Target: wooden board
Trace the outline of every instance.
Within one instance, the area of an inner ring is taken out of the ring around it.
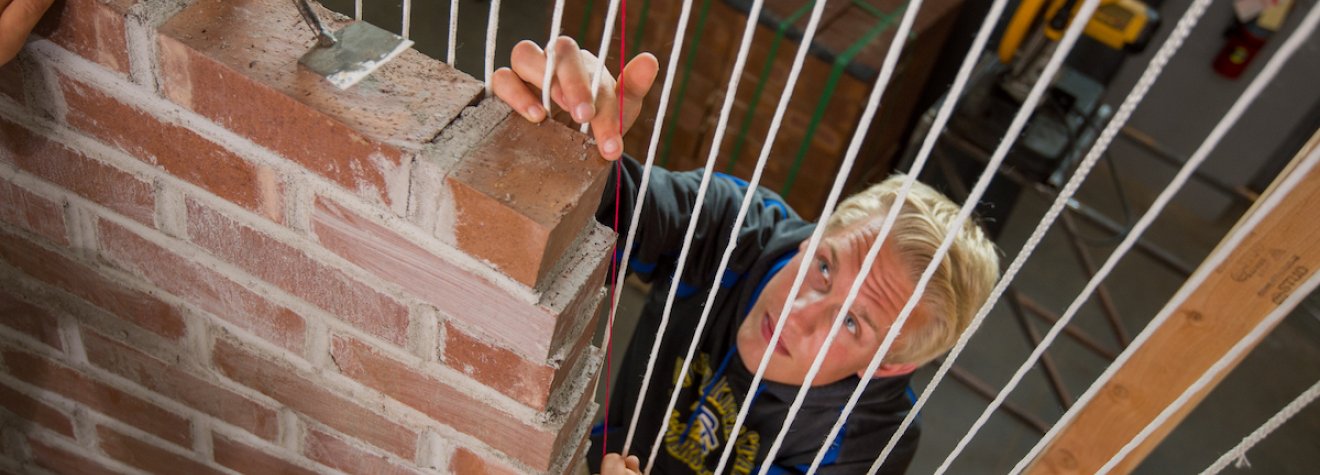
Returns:
[[[1249,331],[1291,294],[1295,286],[1305,281],[1320,265],[1320,222],[1313,217],[1320,206],[1320,168],[1313,169],[1281,203],[1267,215],[1229,257],[1152,336],[1116,374],[1027,470],[1034,474],[1094,473]],[[1112,473],[1130,473],[1204,397],[1220,381],[1216,380],[1120,463]],[[1299,158],[1320,144],[1319,131],[1280,177],[1292,172]],[[1262,197],[1269,196],[1281,179],[1277,179]],[[1255,206],[1239,221],[1261,211]]]

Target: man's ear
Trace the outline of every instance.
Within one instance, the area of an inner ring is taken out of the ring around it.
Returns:
[[[914,372],[920,365],[908,363],[884,363],[876,371],[873,377],[879,378],[905,375]],[[867,376],[863,374],[864,369],[857,374],[861,378],[866,378]]]

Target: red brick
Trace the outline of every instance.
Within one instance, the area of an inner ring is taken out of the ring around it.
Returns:
[[[69,416],[45,403],[18,392],[8,386],[0,385],[0,406],[17,416],[36,423],[63,435],[70,437],[74,437],[72,421]]]
[[[385,64],[363,83],[341,92],[318,76],[296,66],[297,60],[314,42],[295,10],[285,0],[200,0],[161,26],[159,38],[164,90],[169,98],[361,195],[391,204],[406,191],[406,175],[402,172],[405,150],[414,150],[438,135],[439,131],[482,93],[482,85],[468,76],[412,50]],[[345,23],[333,20],[329,25],[336,29]]]
[[[21,104],[25,104],[23,73],[19,61],[15,60],[0,66],[0,96],[5,96]]]
[[[305,442],[305,454],[309,458],[332,468],[352,474],[390,475],[397,474],[416,474],[421,472],[400,465],[385,457],[362,450],[331,434],[313,428],[308,430]]]
[[[476,453],[464,448],[457,448],[450,459],[449,471],[456,474],[473,475],[513,475],[519,472],[500,462],[487,460]]]
[[[184,127],[164,122],[150,114],[123,103],[89,86],[62,74],[59,81],[69,108],[66,120],[70,125],[119,148],[138,159],[158,167],[174,176],[199,186],[227,200],[277,221],[281,221],[281,206],[277,179],[273,170],[246,161],[227,149]]]
[[[0,220],[40,235],[58,244],[64,245],[68,244],[61,206],[57,204],[4,181],[0,181]]]
[[[573,132],[557,122],[537,125],[512,115],[495,128],[481,144],[464,158],[448,178],[457,217],[454,232],[458,247],[469,254],[489,262],[509,276],[531,287],[542,288],[552,269],[572,243],[588,226],[594,225],[594,218],[611,165],[599,157],[584,135]]]
[[[273,303],[212,270],[190,259],[184,258],[156,245],[120,226],[106,221],[101,221],[98,226],[101,248],[106,256],[136,274],[144,277],[169,292],[217,316],[295,353],[302,353],[306,325],[302,317],[288,309]]]
[[[313,471],[306,469],[283,458],[275,456],[241,442],[232,440],[218,433],[212,433],[214,462],[241,473],[251,474],[310,475],[315,475]]]
[[[278,431],[277,415],[274,410],[227,389],[202,379],[181,369],[178,365],[168,364],[141,352],[127,345],[109,339],[95,332],[84,330],[82,334],[88,360],[93,364],[141,385],[155,393],[171,398],[225,422],[232,424],[267,440],[274,440]]]
[[[97,381],[75,370],[39,356],[8,348],[3,348],[3,357],[10,374],[22,381],[56,393],[85,405],[90,408],[181,446],[188,447],[192,443],[188,419],[163,409],[154,404]]]
[[[98,426],[97,433],[100,448],[106,454],[116,460],[151,473],[182,473],[203,475],[208,474],[220,475],[222,472],[193,459],[167,450],[106,427]]]
[[[120,283],[103,276],[89,267],[46,249],[17,236],[0,231],[0,260],[6,261],[30,276],[71,293],[108,312],[154,333],[170,339],[179,339],[184,333],[183,319],[179,310],[146,293],[125,287]]]
[[[426,414],[435,420],[475,437],[539,470],[548,469],[556,452],[556,434],[553,430],[520,420],[469,395],[464,391],[437,380],[404,363],[388,358],[361,341],[337,335],[332,342],[332,355],[340,370],[348,376]]]
[[[551,390],[551,384],[555,374],[555,368],[547,364],[530,361],[509,350],[488,343],[467,333],[463,329],[446,321],[445,325],[444,363],[465,373],[480,382],[536,409],[544,409]]]
[[[368,332],[402,347],[406,342],[408,323],[408,307],[346,275],[340,270],[327,267],[312,259],[295,247],[278,241],[249,227],[240,224],[219,212],[188,199],[188,233],[192,241],[224,260],[240,267],[252,274],[347,321]]]
[[[57,350],[63,350],[63,344],[59,335],[57,317],[46,310],[21,300],[7,289],[0,289],[0,323],[30,336]]]
[[[125,28],[125,14],[138,0],[58,0],[48,11],[36,28],[34,32],[77,54],[108,68],[126,74],[129,67]]]
[[[101,464],[82,455],[44,442],[38,439],[30,437],[26,440],[31,450],[33,462],[38,466],[59,474],[110,475],[119,475],[120,472],[107,468]]]
[[[292,367],[259,357],[228,339],[223,338],[218,340],[213,351],[214,364],[223,374],[239,383],[257,390],[277,400],[291,408],[335,429],[406,459],[412,459],[415,449],[417,434],[409,429],[335,394],[319,383],[309,380]]]
[[[155,205],[153,188],[151,184],[123,171],[93,160],[78,152],[43,137],[0,117],[0,146],[11,151],[10,158],[17,167],[42,179],[48,181],[133,219],[148,225],[152,225]]]
[[[518,301],[496,285],[416,245],[408,239],[374,223],[322,198],[318,198],[313,217],[314,231],[323,246],[388,282],[396,283],[410,293],[434,305],[443,313],[458,318],[490,335],[498,336],[510,347],[530,356],[548,357],[550,338],[556,318],[546,309]]]

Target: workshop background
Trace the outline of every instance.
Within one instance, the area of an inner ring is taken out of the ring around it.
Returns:
[[[1314,1],[1297,0],[1275,32],[1237,19],[1232,1],[1218,2],[1210,8],[1080,192],[1070,222],[1056,225],[1021,276],[957,364],[956,383],[943,385],[925,411],[923,437],[911,473],[931,473],[1032,348],[1031,335],[1045,333],[1051,316],[1065,307],[1089,278],[1088,263],[1101,261],[1202,140]],[[1050,347],[1048,366],[1030,374],[952,467],[952,473],[1003,473],[1012,467],[1164,303],[1320,125],[1320,39],[1312,37],[1280,73],[1142,240],[1141,249],[1124,260],[1070,327],[1076,330]],[[1093,38],[1084,38],[1007,164],[979,210],[1009,262],[1047,206],[1061,175],[1081,156],[1191,1],[1119,2],[1148,8],[1160,18],[1143,41],[1151,47],[1110,48]],[[768,163],[764,185],[782,193],[806,217],[816,216],[893,33],[903,2],[891,0],[833,0]],[[1198,472],[1320,376],[1320,302],[1312,295],[1266,339],[1135,471],[1153,474]],[[928,0],[848,186],[850,190],[905,169],[991,2]],[[703,165],[750,0],[696,0],[657,163],[681,170]],[[768,0],[715,170],[748,178],[812,2]],[[1021,63],[997,64],[993,39],[982,69],[923,177],[956,197],[980,170],[978,159],[993,147],[1007,121],[979,120],[1012,114],[1012,94],[1005,91]],[[1320,460],[1320,408],[1310,407],[1257,446],[1237,473],[1313,473]],[[633,0],[628,4],[628,52],[650,51],[666,62],[680,1]],[[496,58],[501,66],[518,39],[546,40],[549,1],[504,0]],[[458,68],[481,77],[488,1],[463,0],[460,7]],[[412,37],[422,53],[444,57],[448,2],[415,2]],[[594,51],[607,0],[569,0],[563,32]],[[630,323],[642,301],[643,288],[627,287],[616,330],[616,355],[625,351]],[[1260,46],[1235,80],[1216,70],[1229,44]],[[627,139],[626,151],[643,157],[659,95],[654,93],[640,123]],[[368,1],[365,19],[382,26],[399,25],[401,3]],[[914,387],[919,393],[934,368],[920,370]],[[337,11],[352,12],[352,1],[325,1]]]

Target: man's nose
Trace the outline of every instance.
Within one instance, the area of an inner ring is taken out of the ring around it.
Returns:
[[[829,324],[828,317],[830,306],[828,300],[817,296],[806,296],[798,299],[795,305],[794,310],[787,323],[792,329],[794,333],[805,336],[827,329]]]

